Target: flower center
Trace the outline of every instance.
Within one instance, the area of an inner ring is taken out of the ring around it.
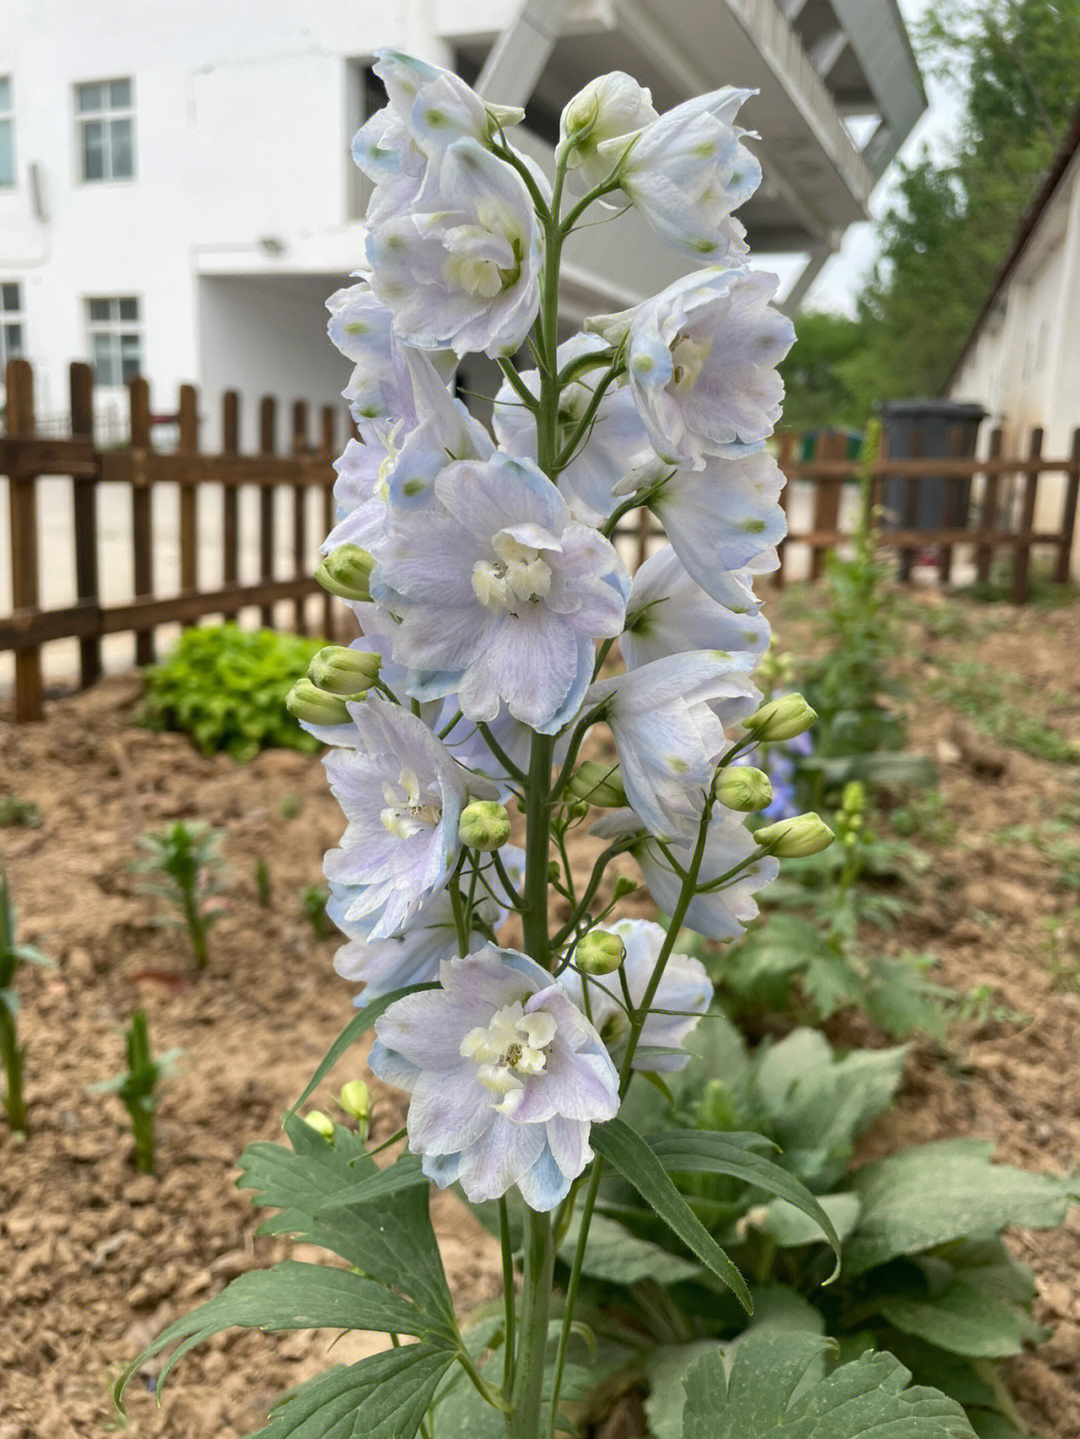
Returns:
[[[671,350],[674,368],[672,380],[668,388],[673,392],[679,393],[690,390],[694,387],[712,348],[712,340],[708,338],[700,340],[679,331]]]
[[[407,839],[425,829],[435,829],[442,819],[442,809],[437,796],[430,794],[421,795],[418,778],[414,772],[408,769],[402,769],[396,786],[384,781],[383,793],[387,805],[380,813],[381,824],[390,832],[400,839]]]
[[[478,560],[472,570],[472,590],[485,607],[497,611],[504,611],[516,616],[517,610],[522,602],[538,603],[549,594],[552,577],[550,567],[540,556],[540,551],[515,539],[506,531],[500,531],[492,539],[491,545],[496,557],[495,561]]]
[[[461,1042],[459,1054],[476,1062],[478,1082],[499,1098],[495,1107],[506,1113],[512,1112],[520,1103],[524,1093],[524,1078],[542,1073],[546,1065],[546,1050],[555,1037],[556,1024],[552,1016],[543,1011],[525,1015],[521,1001],[517,1001],[496,1011],[487,1027],[477,1027],[467,1033]]]
[[[448,253],[443,265],[443,275],[448,284],[466,293],[493,300],[501,291],[514,285],[521,276],[522,242],[512,233],[508,219],[492,204],[481,204],[477,209],[477,224],[454,226],[442,237]]]

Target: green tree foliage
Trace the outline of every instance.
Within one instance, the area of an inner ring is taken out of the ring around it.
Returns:
[[[855,318],[809,314],[799,320],[800,337],[784,369],[789,395],[785,413],[793,425],[861,424],[875,400],[938,394],[944,386],[1019,224],[1080,102],[1080,0],[938,0],[929,9],[915,36],[924,70],[952,84],[966,85],[967,107],[952,156],[943,163],[926,152],[901,170],[892,200],[879,222],[880,260],[857,298]]]

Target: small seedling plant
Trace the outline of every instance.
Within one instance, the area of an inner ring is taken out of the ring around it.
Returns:
[[[121,1100],[130,1118],[134,1142],[134,1164],[141,1173],[155,1174],[155,1115],[161,1096],[162,1085],[174,1074],[177,1061],[183,1051],[179,1048],[173,1048],[156,1057],[152,1055],[146,1011],[136,1010],[124,1032],[127,1068],[122,1073],[92,1086],[91,1093],[114,1094]]]
[[[180,914],[159,917],[155,923],[186,929],[196,970],[201,973],[206,967],[209,959],[208,932],[222,912],[214,898],[222,892],[223,861],[220,854],[224,833],[201,822],[176,821],[164,830],[147,832],[139,837],[139,843],[146,852],[145,857],[134,864],[136,872],[159,876],[158,882],[142,887],[144,893],[155,895],[169,902]]]
[[[273,1408],[261,1439],[550,1439],[579,1432],[577,1418],[617,1375],[643,1371],[642,1334],[604,1313],[582,1327],[596,1255],[634,1237],[668,1262],[647,1290],[648,1312],[683,1312],[670,1286],[691,1278],[703,1304],[743,1318],[724,1331],[687,1319],[706,1341],[680,1376],[658,1439],[763,1439],[778,1432],[835,1439],[890,1433],[909,1439],[973,1439],[962,1407],[870,1344],[837,1349],[807,1304],[800,1324],[775,1325],[755,1302],[753,1269],[732,1259],[744,1242],[678,1182],[682,1175],[752,1186],[755,1207],[782,1199],[837,1258],[841,1236],[823,1202],[765,1134],[660,1109],[656,1095],[686,1067],[714,991],[702,964],[678,945],[684,926],[722,943],[741,936],[783,860],[825,851],[833,834],[814,812],[750,828],[772,796],[765,774],[735,762],[755,745],[791,739],[813,725],[813,709],[796,693],[764,703],[752,675],[770,636],[751,577],[776,566],[784,478],[767,445],[783,396],[776,367],[794,340],[791,323],[770,304],[777,280],[749,267],[736,210],[761,177],[735,116],[750,92],[725,89],[657,115],[648,92],[623,73],[594,80],[568,104],[545,172],[509,136],[524,114],[489,104],[451,73],[389,50],[374,65],[391,99],[356,136],[353,155],[372,182],[362,279],[330,298],[330,335],[355,366],[347,393],[361,436],[338,461],[338,517],[317,576],[358,615],[362,636],[320,652],[290,693],[289,709],[329,751],[323,763],[345,819],[340,843],[326,854],[327,912],[345,937],[333,963],[341,978],[363,984],[358,1009],[283,1122],[288,1144],[256,1143],[241,1157],[242,1183],[272,1214],[264,1229],[333,1253],[344,1265],[293,1261],[245,1275],[160,1334],[119,1380],[118,1393],[146,1360],[169,1348],[158,1383],[194,1344],[225,1328],[335,1328],[386,1333],[389,1348],[318,1375]],[[595,317],[560,345],[559,287],[563,248],[576,228],[629,208],[696,268],[629,312]],[[478,1325],[460,1325],[429,1213],[429,1187],[454,1188],[498,1234],[502,1293]],[[370,1136],[319,1111],[299,1113],[337,1060],[373,1027],[368,1068],[410,1098],[404,1132]],[[491,432],[447,388],[456,357],[480,351],[502,369]],[[630,575],[613,540],[621,518],[646,506],[671,541]],[[634,864],[666,925],[620,913],[627,887],[613,880],[615,861]],[[590,873],[575,873],[564,841],[571,824],[590,825],[597,843]],[[520,949],[499,942],[511,917]],[[380,1151],[406,1141],[390,1164]]]
[[[2,1061],[5,1086],[3,1097],[9,1128],[14,1135],[25,1137],[28,1131],[28,1120],[24,1088],[26,1045],[19,1042],[18,1029],[19,1002],[15,987],[16,972],[21,964],[28,963],[50,967],[51,961],[35,947],[17,941],[17,916],[6,874],[0,869],[0,1057]]]

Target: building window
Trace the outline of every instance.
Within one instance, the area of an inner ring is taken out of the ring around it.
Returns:
[[[76,85],[76,103],[82,180],[88,182],[133,179],[135,170],[134,141],[133,85],[130,78]]]
[[[2,282],[0,286],[0,381],[2,381],[4,368],[9,360],[24,357],[21,288],[17,282]]]
[[[91,298],[87,300],[88,327],[92,361],[98,383],[103,386],[119,386],[125,384],[141,372],[141,337],[139,327],[139,303],[136,297],[111,298]]]
[[[14,147],[14,122],[11,79],[7,76],[0,76],[0,187],[13,187],[16,181]]]

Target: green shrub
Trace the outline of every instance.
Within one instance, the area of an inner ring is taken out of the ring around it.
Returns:
[[[303,675],[323,641],[269,630],[243,631],[234,624],[186,629],[168,658],[147,670],[147,690],[139,721],[153,729],[181,731],[190,735],[203,755],[223,751],[242,763],[264,748],[281,747],[315,753],[319,743],[302,730],[284,707],[285,696],[294,682]]]

